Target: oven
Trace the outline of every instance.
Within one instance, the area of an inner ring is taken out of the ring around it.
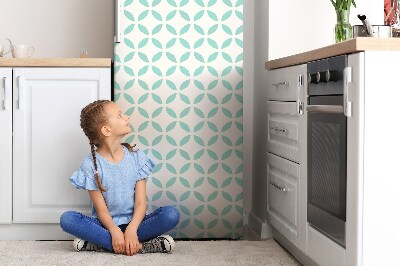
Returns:
[[[345,247],[346,201],[347,165],[347,118],[344,113],[346,109],[343,77],[347,62],[347,56],[339,56],[331,58],[310,62],[307,67],[308,77],[308,90],[306,111],[307,115],[307,222],[314,228],[340,245]]]

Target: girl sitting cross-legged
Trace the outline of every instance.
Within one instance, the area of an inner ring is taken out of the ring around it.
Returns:
[[[100,100],[91,103],[82,109],[80,121],[81,126],[90,143],[91,153],[81,162],[80,169],[73,174],[70,181],[75,187],[88,190],[92,204],[92,216],[87,216],[81,213],[73,211],[67,211],[60,216],[60,227],[66,232],[77,237],[73,243],[75,250],[79,251],[88,250],[94,251],[107,250],[119,254],[133,255],[138,253],[171,252],[175,244],[171,236],[163,234],[173,228],[179,222],[179,213],[175,207],[171,206],[160,207],[150,214],[146,214],[146,179],[156,164],[140,150],[135,150],[127,143],[121,143],[122,138],[131,132],[127,116],[122,113],[114,102],[106,100]]]

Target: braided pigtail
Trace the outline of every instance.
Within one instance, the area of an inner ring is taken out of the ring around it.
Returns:
[[[134,152],[133,148],[137,145],[135,144],[131,145],[128,143],[121,143],[121,145],[127,148],[130,152]],[[135,151],[136,153],[136,150]]]
[[[96,157],[96,147],[98,148],[101,143],[101,139],[99,134],[101,126],[107,121],[107,117],[104,111],[104,105],[105,105],[112,101],[106,100],[99,100],[91,103],[82,109],[80,119],[80,124],[86,136],[88,137],[91,148],[91,152],[94,165],[95,169],[95,174],[94,172],[96,182],[98,187],[101,192],[105,192],[106,190],[102,184],[98,173],[98,169]]]
[[[95,179],[98,187],[101,192],[105,192],[107,191],[105,187],[103,186],[99,177],[97,164],[96,157],[95,152],[96,154],[95,145],[96,144],[90,143],[91,147],[91,150],[93,161],[95,168]]]

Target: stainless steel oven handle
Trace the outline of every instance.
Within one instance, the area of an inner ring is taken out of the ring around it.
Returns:
[[[350,117],[352,116],[352,102],[349,101],[349,83],[353,82],[352,81],[352,68],[350,67],[346,67],[343,71],[343,81],[344,91],[343,100],[344,112],[345,116]]]
[[[317,113],[343,113],[344,111],[343,106],[337,105],[309,105],[311,106],[307,106],[306,109],[308,112]]]
[[[271,181],[269,183],[273,186],[281,191],[285,192],[289,192],[291,190],[289,188],[285,188],[280,186],[276,184]]]

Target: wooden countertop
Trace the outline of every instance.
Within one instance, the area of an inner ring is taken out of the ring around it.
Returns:
[[[0,67],[111,67],[111,58],[0,58]]]
[[[293,65],[296,65],[316,60],[345,54],[349,54],[362,51],[370,50],[393,51],[400,51],[400,38],[384,38],[362,37],[357,37],[341,43],[335,44],[317,49],[294,55],[273,60],[265,62],[265,68],[269,70]]]

